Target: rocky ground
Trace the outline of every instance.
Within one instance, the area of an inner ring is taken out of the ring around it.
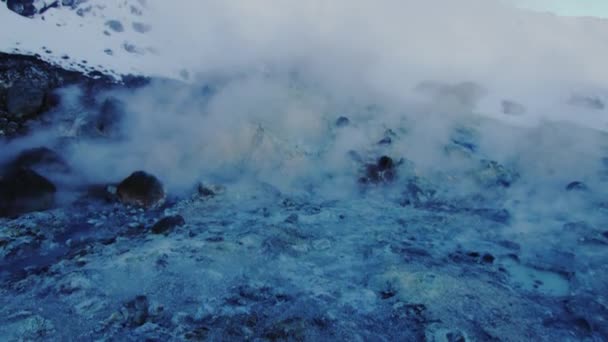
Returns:
[[[457,129],[443,148],[446,156],[464,161],[465,168],[422,172],[393,145],[408,134],[402,126],[386,130],[370,151],[350,151],[353,172],[346,177],[355,195],[334,196],[317,184],[298,191],[287,191],[262,180],[233,178],[192,184],[191,190],[172,194],[157,176],[137,169],[112,182],[92,183],[62,154],[84,137],[105,141],[123,138],[115,123],[121,119],[121,101],[94,96],[108,89],[133,89],[149,81],[135,78],[119,85],[105,79],[66,72],[29,57],[0,55],[0,121],[4,147],[0,160],[0,339],[53,341],[88,340],[129,341],[233,340],[456,341],[602,341],[608,339],[607,256],[608,243],[607,160],[589,156],[598,167],[585,179],[562,179],[542,185],[520,165],[498,162],[481,153],[472,127]],[[75,85],[83,87],[81,109],[96,114],[78,122],[68,113],[57,113],[61,100],[56,90]],[[14,148],[19,141],[59,123],[77,130],[36,148]],[[334,135],[357,122],[343,115],[332,122]],[[467,183],[467,191],[453,191]]]

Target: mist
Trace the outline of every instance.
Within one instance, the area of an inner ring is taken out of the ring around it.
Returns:
[[[36,145],[48,138],[83,136],[63,149],[74,166],[89,182],[116,182],[138,168],[157,174],[174,192],[186,192],[198,181],[211,179],[218,182],[252,179],[267,182],[285,191],[305,191],[322,187],[326,193],[357,192],[356,179],[362,164],[383,155],[410,160],[415,167],[401,172],[427,174],[438,171],[460,173],[476,166],[474,160],[455,160],[444,152],[459,127],[473,129],[479,150],[477,157],[517,164],[520,173],[552,182],[592,178],[602,167],[599,161],[605,150],[605,137],[599,132],[608,129],[608,118],[605,107],[592,105],[606,102],[608,74],[604,62],[607,50],[602,34],[608,27],[603,19],[564,17],[521,10],[502,2],[469,0],[456,3],[445,1],[383,1],[370,4],[347,1],[326,2],[270,1],[255,4],[200,2],[186,9],[169,2],[147,2],[152,30],[146,39],[165,48],[158,52],[165,66],[173,68],[180,80],[156,77],[147,86],[133,90],[113,90],[95,94],[94,107],[82,105],[83,90],[73,88],[62,90],[62,105],[52,117],[61,125],[13,146]],[[110,137],[87,138],[86,129],[106,100],[120,104]],[[395,134],[389,147],[376,144],[389,132]],[[334,122],[342,116],[350,119],[348,127],[338,128]],[[513,113],[505,110],[505,100],[521,109]],[[560,129],[558,123],[577,129]]]

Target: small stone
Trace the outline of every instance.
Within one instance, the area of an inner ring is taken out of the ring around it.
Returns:
[[[299,219],[298,215],[294,213],[295,214],[290,214],[285,220],[286,223],[296,224],[297,223]]]
[[[342,116],[336,120],[335,125],[338,127],[344,127],[349,125],[350,124],[350,120],[346,117]]]
[[[379,141],[378,144],[381,145],[388,145],[392,144],[392,138],[390,137],[385,137]]]
[[[494,262],[495,258],[494,256],[488,253],[487,253],[483,255],[481,259],[482,262],[488,264],[492,264]]]
[[[153,234],[165,234],[169,232],[173,229],[177,227],[182,226],[186,223],[184,219],[181,215],[176,215],[170,216],[164,218],[160,220],[150,229]]]
[[[119,199],[122,203],[147,208],[153,208],[161,205],[165,199],[165,192],[162,183],[154,176],[142,171],[136,171],[120,183],[117,188],[117,194]]]
[[[212,197],[216,195],[214,191],[210,188],[201,183],[199,185],[198,183],[197,190],[198,194],[202,197]]]
[[[106,21],[105,25],[115,32],[123,32],[124,30],[124,28],[121,22],[117,20],[108,20],[110,21]]]
[[[577,181],[573,181],[566,186],[566,190],[569,191],[584,191],[588,190],[588,188],[583,182]]]

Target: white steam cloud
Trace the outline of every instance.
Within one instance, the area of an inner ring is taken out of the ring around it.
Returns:
[[[599,19],[562,17],[519,10],[502,2],[483,0],[449,1],[434,0],[326,1],[263,0],[254,2],[236,1],[147,1],[146,21],[153,27],[144,40],[158,48],[158,69],[142,64],[141,69],[152,75],[187,75],[188,86],[170,81],[158,81],[140,90],[99,95],[99,101],[109,95],[125,104],[120,139],[83,141],[71,149],[71,160],[94,180],[115,181],[140,168],[159,175],[172,189],[184,189],[203,177],[237,178],[250,175],[281,187],[297,187],[330,177],[338,186],[356,177],[356,168],[347,153],[353,150],[370,159],[384,153],[413,160],[420,168],[434,168],[446,162],[443,149],[456,125],[466,123],[478,129],[483,154],[502,161],[516,160],[531,166],[536,157],[543,158],[558,151],[561,160],[553,165],[569,177],[586,177],[598,170],[597,162],[604,151],[600,135],[589,135],[580,140],[573,129],[547,135],[546,121],[566,121],[600,130],[607,130],[608,69],[606,69],[608,21]],[[384,150],[375,144],[389,128],[401,137]],[[523,132],[480,119],[485,116],[511,124],[533,127]],[[351,118],[351,126],[338,130],[333,125],[339,115]],[[575,167],[582,157],[590,168],[581,173]],[[541,170],[532,166],[529,172],[552,173]],[[65,101],[67,111],[76,104]]]

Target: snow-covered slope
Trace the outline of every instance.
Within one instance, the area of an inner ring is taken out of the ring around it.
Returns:
[[[608,118],[605,107],[608,97],[608,70],[604,67],[608,49],[605,37],[608,32],[608,22],[601,19],[560,17],[517,10],[496,1],[468,0],[457,5],[438,0],[366,3],[343,1],[298,1],[224,2],[202,1],[88,0],[62,3],[30,18],[21,16],[0,6],[0,51],[40,55],[44,59],[68,68],[89,72],[95,70],[118,77],[125,74],[158,76],[191,81],[219,74],[236,74],[252,71],[291,69],[308,74],[320,84],[348,93],[354,88],[389,97],[395,102],[411,96],[411,92],[421,81],[434,80],[456,82],[473,81],[484,87],[484,95],[476,105],[479,113],[517,124],[533,124],[543,119],[575,121],[598,129],[608,129]],[[38,10],[55,2],[36,1]],[[526,110],[512,110],[517,104],[523,105]]]

